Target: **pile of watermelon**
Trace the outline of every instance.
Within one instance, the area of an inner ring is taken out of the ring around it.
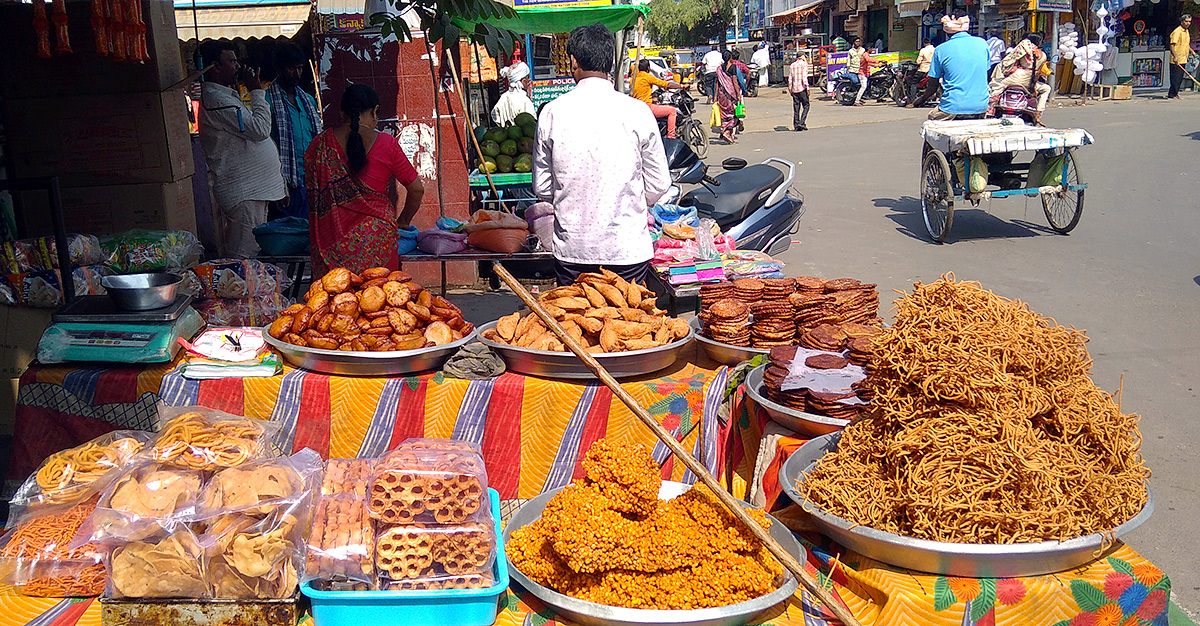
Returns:
[[[535,140],[537,121],[535,117],[528,113],[521,113],[515,119],[513,124],[503,127],[488,128],[481,126],[475,129],[476,136],[479,140],[481,153],[477,165],[480,172],[497,173],[507,173],[511,172],[528,173],[532,168],[532,154]]]

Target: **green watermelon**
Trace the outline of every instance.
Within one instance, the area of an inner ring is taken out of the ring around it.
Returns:
[[[496,157],[496,166],[498,171],[502,173],[508,173],[513,171],[514,165],[514,161],[512,157],[507,155],[501,155]]]
[[[498,144],[502,142],[508,138],[507,132],[505,129],[497,127],[498,128],[493,128],[487,131],[485,138]]]
[[[500,143],[500,152],[505,155],[512,156],[516,156],[518,153],[518,147],[516,141],[511,139],[508,139]]]
[[[484,157],[495,157],[500,154],[501,150],[500,144],[489,139],[481,143],[481,150]]]
[[[528,124],[536,125],[537,121],[533,115],[527,112],[522,112],[515,117],[514,124],[520,126],[524,126]]]

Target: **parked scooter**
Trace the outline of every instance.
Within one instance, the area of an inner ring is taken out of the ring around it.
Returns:
[[[893,85],[896,79],[896,71],[890,63],[870,75],[867,89],[863,96],[863,100],[875,99],[880,103],[891,96]],[[845,106],[853,106],[860,86],[849,79],[849,74],[844,73],[837,77],[834,92],[834,97],[836,101]]]
[[[793,234],[798,231],[799,221],[805,210],[802,199],[789,193],[795,177],[795,164],[773,156],[760,164],[750,165],[742,158],[730,157],[721,163],[725,172],[714,177],[708,175],[708,167],[684,142],[664,138],[664,146],[673,183],[680,184],[702,185],[680,195],[679,187],[674,185],[661,202],[672,202],[685,207],[695,207],[700,218],[713,218],[724,233],[736,240],[738,249],[758,250],[773,256],[788,249]]]
[[[694,117],[696,100],[684,89],[677,90],[658,90],[660,104],[675,107],[677,111],[676,122],[676,137],[688,144],[699,157],[703,158],[707,153],[709,141],[707,121],[702,122]],[[665,138],[667,129],[667,118],[658,118],[658,124],[661,136]]]
[[[746,67],[750,68],[749,75],[747,78],[746,95],[749,97],[757,97],[759,88],[759,78],[761,70],[757,64],[750,64]]]

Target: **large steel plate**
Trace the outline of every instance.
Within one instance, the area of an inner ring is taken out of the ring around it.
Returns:
[[[403,351],[368,352],[332,350],[297,346],[272,337],[267,331],[269,327],[263,327],[263,339],[290,364],[296,367],[315,372],[339,375],[370,376],[395,376],[439,369],[461,347],[475,340],[476,335],[474,331],[461,339],[444,345]]]
[[[750,370],[747,374],[744,384],[746,395],[762,408],[773,421],[799,434],[813,436],[817,436],[839,431],[849,424],[850,420],[819,415],[790,408],[777,403],[767,398],[763,377],[766,363]]]
[[[755,599],[721,607],[684,610],[657,610],[616,607],[574,598],[545,587],[531,580],[517,569],[509,559],[510,576],[547,605],[572,622],[587,626],[739,626],[755,621],[757,617],[790,598],[797,590],[798,584],[793,575],[785,569],[783,582],[772,592]],[[504,539],[507,545],[514,531],[539,519],[547,502],[562,488],[558,488],[541,494],[525,503],[514,514],[505,528]],[[804,549],[786,527],[773,517],[769,532],[792,556],[802,563],[807,559]],[[690,486],[683,483],[664,481],[659,494],[660,499],[668,499],[684,493]]]
[[[508,370],[518,373],[556,379],[591,379],[595,377],[583,362],[571,352],[546,351],[513,346],[492,341],[481,336],[484,331],[494,328],[497,322],[493,321],[478,328],[479,340],[502,357]],[[695,336],[690,328],[688,335],[671,343],[648,349],[623,352],[593,354],[597,361],[615,378],[628,378],[646,375],[670,367],[690,344]]]
[[[977,544],[940,542],[903,536],[851,523],[843,518],[827,513],[807,501],[797,490],[797,483],[826,453],[836,449],[841,432],[815,438],[804,444],[784,463],[779,472],[779,480],[788,496],[810,515],[822,533],[847,548],[872,559],[906,569],[951,576],[981,578],[1003,578],[1036,576],[1073,569],[1093,561],[1103,555],[1103,534],[1096,533],[1065,541],[1050,541],[1007,544]],[[1147,486],[1148,499],[1141,512],[1113,530],[1113,536],[1119,538],[1140,526],[1152,515],[1155,503],[1154,496]],[[868,492],[858,497],[872,497]]]
[[[697,340],[711,359],[722,364],[733,365],[752,359],[756,356],[769,354],[769,350],[736,346],[705,337],[702,333],[702,322],[698,317],[694,317],[689,320],[689,324]]]

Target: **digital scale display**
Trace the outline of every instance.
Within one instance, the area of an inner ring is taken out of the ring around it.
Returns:
[[[89,346],[127,348],[143,348],[149,345],[157,333],[151,332],[108,330],[77,330],[73,329],[66,332],[69,338],[67,344],[74,346]]]

